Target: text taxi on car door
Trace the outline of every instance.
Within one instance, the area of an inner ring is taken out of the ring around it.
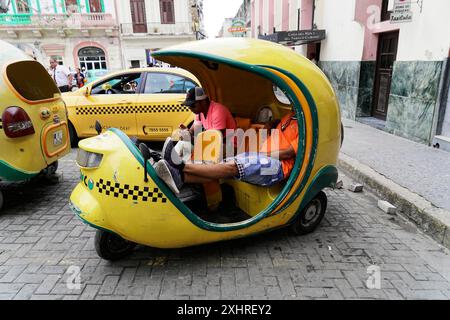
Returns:
[[[0,40],[0,173],[0,180],[13,182],[27,180],[36,176],[44,170],[48,173],[54,173],[57,168],[57,160],[67,154],[70,150],[67,117],[67,112],[59,90],[43,66],[15,47],[5,42]],[[0,191],[0,209],[3,203],[3,198]]]
[[[67,107],[69,115],[69,127],[72,147],[76,147],[80,138],[85,138],[97,135],[94,127],[95,121],[99,121],[105,129],[113,127],[121,130],[131,137],[136,137],[140,140],[149,141],[163,141],[182,124],[188,125],[195,119],[188,107],[180,105],[185,100],[187,90],[193,87],[198,86],[199,82],[194,76],[185,70],[174,68],[144,68],[142,69],[132,69],[108,75],[74,92],[62,94]]]
[[[256,142],[268,141],[256,135],[267,115],[274,120],[290,118],[280,127],[298,131],[297,151],[292,159],[290,175],[270,187],[247,183],[234,179],[224,179],[197,185],[186,185],[175,194],[157,174],[149,159],[157,157],[143,143],[138,147],[120,130],[112,128],[100,135],[81,141],[77,161],[81,171],[81,180],[71,195],[70,202],[71,208],[80,219],[98,230],[95,239],[95,248],[102,258],[113,260],[130,253],[136,243],[158,248],[179,248],[245,237],[290,225],[296,234],[312,233],[319,225],[327,209],[327,197],[323,190],[335,186],[338,176],[336,165],[341,144],[341,124],[339,104],[332,86],[322,71],[309,60],[286,47],[266,41],[240,38],[196,41],[161,50],[153,55],[157,59],[186,69],[195,74],[212,100],[224,103],[239,119],[239,128],[255,135]],[[220,131],[211,130],[200,133],[196,138],[194,148],[194,161],[222,162],[223,139]],[[209,197],[221,197],[222,201],[214,208],[208,208]],[[246,139],[240,147],[247,151]]]

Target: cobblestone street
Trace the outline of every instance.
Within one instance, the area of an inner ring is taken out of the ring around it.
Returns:
[[[103,261],[96,254],[93,241],[95,230],[83,224],[69,209],[68,197],[80,178],[74,152],[60,162],[59,174],[63,176],[59,184],[53,185],[41,181],[15,185],[4,188],[6,204],[0,216],[0,299],[355,299],[450,299],[450,252],[439,245],[400,217],[392,217],[377,209],[377,200],[367,192],[357,195],[345,189],[327,192],[329,199],[327,215],[318,230],[313,234],[302,237],[295,236],[287,229],[240,240],[180,250],[158,250],[139,246],[129,259],[114,263]],[[366,282],[369,276],[366,269],[373,265],[379,266],[381,271],[381,289],[367,289]],[[72,289],[66,284],[73,276],[71,266],[80,267],[81,289]]]

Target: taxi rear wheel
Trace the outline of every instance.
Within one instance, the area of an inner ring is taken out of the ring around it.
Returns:
[[[325,214],[327,206],[327,198],[325,193],[322,190],[313,200],[312,199],[301,212],[291,227],[294,233],[298,235],[305,235],[310,233],[314,231],[318,227],[322,220]]]
[[[115,234],[101,230],[97,230],[95,237],[95,248],[98,255],[102,258],[106,260],[113,261],[121,259],[129,255],[133,250],[136,244],[126,240]]]
[[[76,131],[72,123],[69,122],[69,132],[71,147],[73,148],[77,148],[78,146],[79,139],[77,135]]]

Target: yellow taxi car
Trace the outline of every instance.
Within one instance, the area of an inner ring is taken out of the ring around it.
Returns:
[[[140,140],[147,141],[164,141],[181,124],[188,125],[193,122],[194,118],[188,107],[181,105],[186,96],[186,92],[191,88],[199,85],[199,81],[190,73],[180,68],[143,68],[139,69],[130,69],[110,74],[87,85],[77,91],[63,94],[63,98],[67,106],[69,117],[69,128],[72,147],[76,147],[80,138],[85,138],[97,135],[94,124],[97,120],[101,123],[104,129],[113,128],[118,128],[131,137],[136,137]]]

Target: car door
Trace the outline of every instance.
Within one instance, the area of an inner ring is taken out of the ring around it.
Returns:
[[[172,132],[178,128],[180,124],[188,125],[193,121],[194,117],[189,108],[181,105],[186,97],[186,92],[191,88],[197,86],[194,81],[184,76],[168,72],[159,72],[154,71],[146,73],[146,78],[142,86],[142,92],[138,97],[138,101],[139,111],[136,115],[137,133],[138,138],[142,140],[155,141],[162,141],[172,134]]]
[[[76,129],[79,137],[87,137],[96,135],[95,126],[95,121],[98,120],[104,129],[113,127],[122,130],[129,136],[136,136],[137,132],[136,127],[136,105],[141,84],[142,84],[142,72],[129,72],[112,76],[94,84],[90,90],[90,94],[81,98],[75,111],[78,120]]]

